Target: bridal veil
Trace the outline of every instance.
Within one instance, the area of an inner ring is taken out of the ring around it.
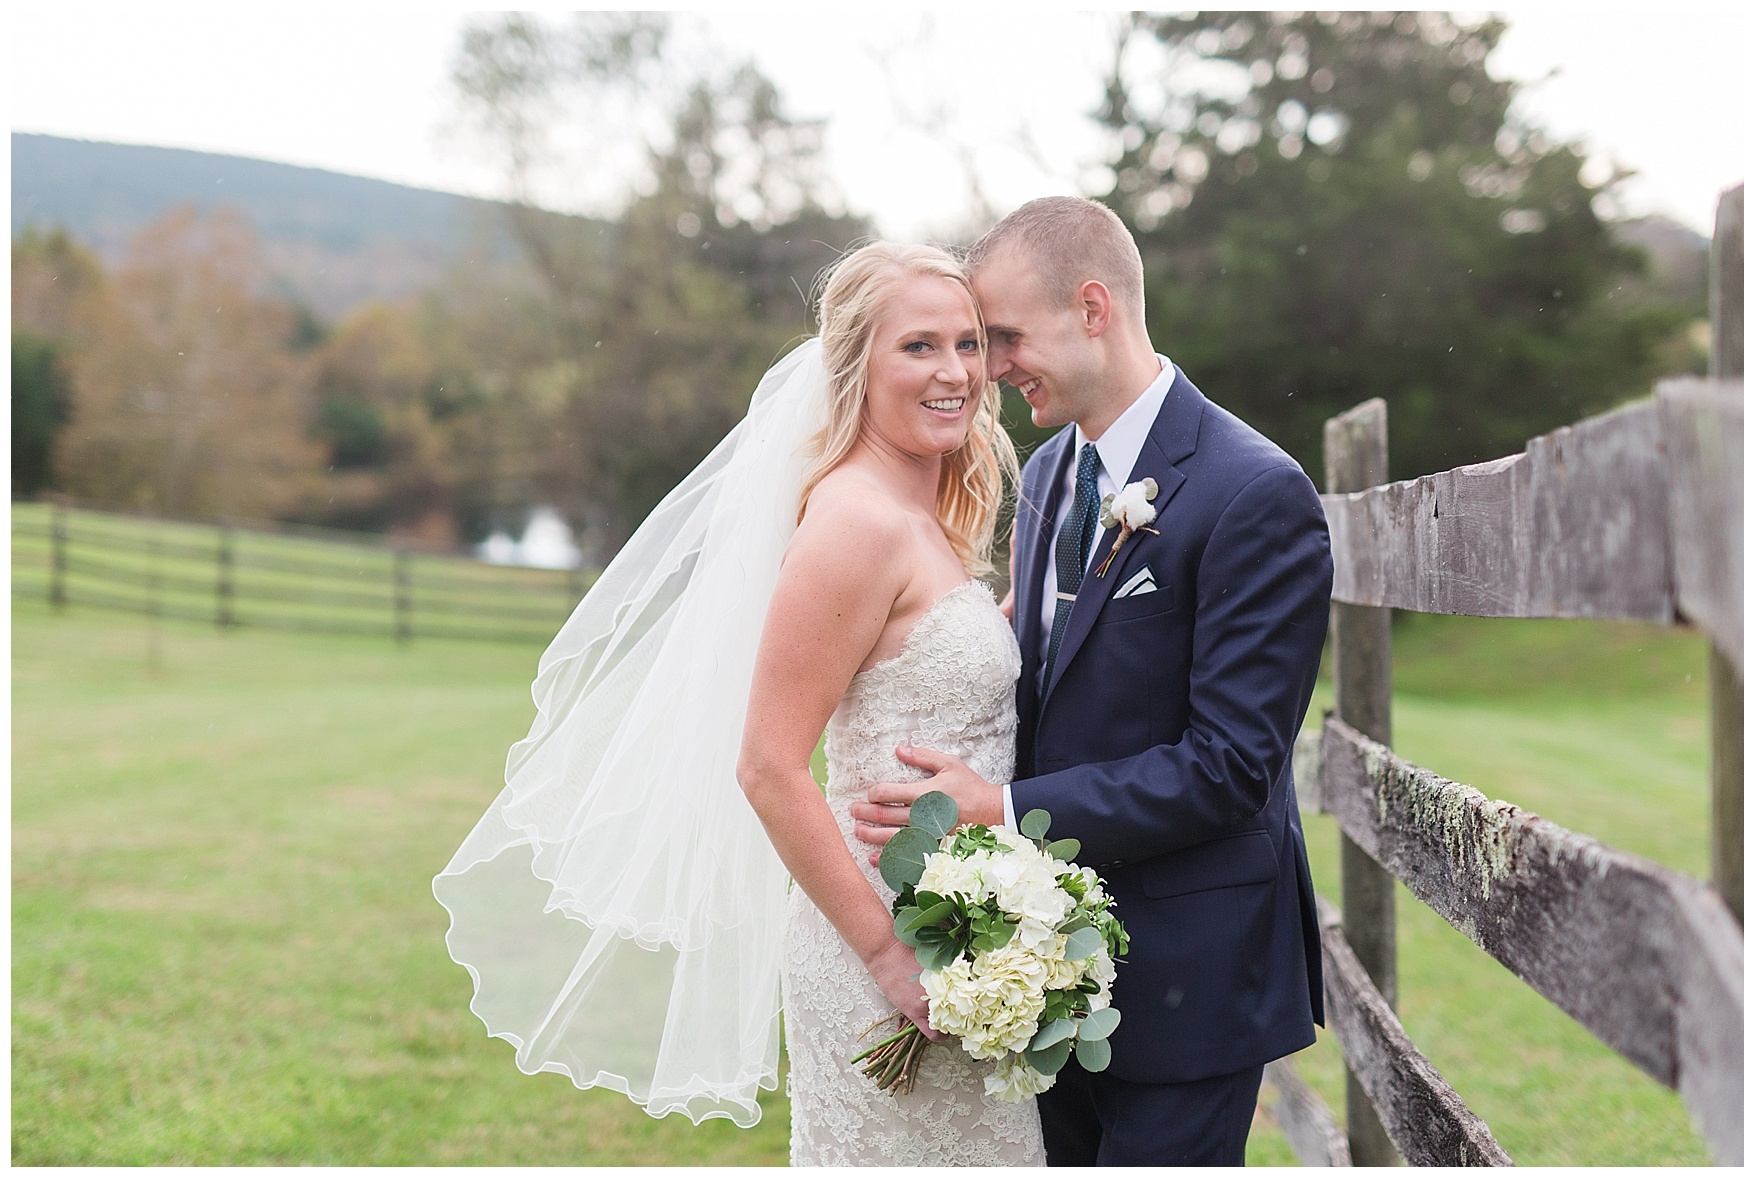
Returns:
[[[541,659],[532,692],[538,712],[528,735],[509,752],[505,787],[432,886],[451,916],[448,950],[475,980],[471,1008],[492,1035],[512,1042],[520,1070],[562,1072],[581,1088],[601,1086],[624,1092],[654,1116],[726,1117],[743,1127],[758,1121],[757,1089],[777,1086],[780,948],[788,877],[734,776],[757,645],[785,546],[794,531],[808,441],[826,420],[826,381],[815,338],[774,364],[753,395],[748,415],[651,514],[578,605]]]

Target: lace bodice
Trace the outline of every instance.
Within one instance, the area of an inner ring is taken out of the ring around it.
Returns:
[[[993,1065],[975,1062],[952,1043],[929,1048],[916,1089],[900,1099],[881,1092],[848,1062],[862,1047],[858,1036],[892,1009],[852,951],[800,889],[793,889],[782,974],[792,1113],[793,1165],[1041,1165],[1044,1161],[1035,1103],[1011,1104],[986,1095],[982,1081]],[[872,847],[856,839],[849,808],[873,782],[923,779],[926,774],[895,759],[895,746],[909,744],[957,755],[990,782],[1009,781],[1014,764],[1016,721],[1014,688],[1021,661],[1012,631],[985,584],[971,580],[943,596],[916,624],[896,656],[855,675],[829,723],[827,797],[850,853],[887,905],[894,895],[868,860]]]
[[[873,782],[921,780],[929,774],[896,759],[896,746],[909,744],[959,756],[989,782],[1008,782],[1014,766],[1016,725],[1015,684],[1021,666],[1016,642],[987,585],[971,579],[940,598],[914,626],[897,655],[856,675],[831,718],[826,745],[828,799],[848,845],[888,905],[894,895],[866,859],[871,847],[855,839],[849,808]]]

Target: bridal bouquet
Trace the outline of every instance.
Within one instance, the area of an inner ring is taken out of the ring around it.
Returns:
[[[1080,848],[1076,839],[1048,842],[1049,813],[1032,809],[1019,823],[1022,834],[975,824],[956,831],[957,805],[949,796],[935,790],[921,796],[910,809],[910,823],[887,842],[878,863],[884,879],[898,894],[893,906],[896,936],[916,950],[933,1030],[960,1037],[963,1048],[975,1059],[1001,1061],[985,1082],[988,1093],[1017,1102],[1051,1087],[1056,1075],[1074,1053],[1086,1071],[1102,1071],[1111,1060],[1108,1039],[1121,1017],[1109,1004],[1116,957],[1126,953],[1128,939],[1097,874],[1070,861]],[[881,1088],[904,1093],[912,1089],[927,1038],[906,1019],[897,1032],[853,1059]]]

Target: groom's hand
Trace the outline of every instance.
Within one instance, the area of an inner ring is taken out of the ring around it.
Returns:
[[[849,810],[856,823],[856,835],[863,841],[881,847],[901,828],[909,824],[909,807],[922,794],[936,790],[945,793],[957,803],[959,824],[1003,825],[1004,807],[1002,787],[986,781],[955,756],[928,749],[900,746],[895,753],[903,763],[928,770],[934,776],[917,782],[873,784],[867,791],[867,802],[854,802]],[[872,852],[871,861],[876,864],[878,852]]]

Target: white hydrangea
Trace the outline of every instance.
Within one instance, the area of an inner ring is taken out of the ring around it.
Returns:
[[[1111,1003],[1111,987],[1116,975],[1115,965],[1106,947],[1100,949],[1084,965],[1086,976],[1098,983],[1100,992],[1089,996],[1090,1004],[1092,1010],[1107,1008]]]
[[[1058,880],[1062,865],[1025,840],[1022,847],[992,857],[987,873],[992,883],[994,894],[1003,910],[1026,920],[1034,920],[1052,928],[1064,919],[1073,902]]]
[[[1086,961],[1069,961],[1064,958],[1066,935],[1054,933],[1052,943],[1046,951],[1049,978],[1046,988],[1049,992],[1074,988],[1085,978],[1090,963]]]
[[[1013,1055],[1006,1059],[990,1074],[983,1080],[987,1095],[994,1095],[1005,1101],[1018,1102],[1046,1091],[1054,1082],[1054,1077],[1039,1072],[1025,1063],[1021,1056]]]
[[[992,900],[1013,924],[1013,935],[1004,946],[920,974],[929,1002],[929,1023],[934,1029],[959,1038],[965,1051],[975,1059],[1002,1061],[986,1082],[987,1092],[1016,1101],[1046,1090],[1055,1080],[1030,1068],[1019,1055],[1030,1043],[1044,1014],[1046,992],[1072,990],[1088,979],[1096,982],[1100,992],[1090,996],[1090,1009],[1108,1008],[1115,968],[1106,948],[1081,961],[1065,961],[1067,935],[1055,931],[1076,908],[1101,912],[1108,899],[1095,872],[1060,862],[1014,831],[994,828],[1000,850],[976,850],[961,859],[942,849],[951,845],[952,835],[941,841],[941,851],[928,857],[916,891],[960,896],[971,905]],[[1082,882],[1085,898],[1077,903],[1060,884],[1059,876],[1070,871]]]
[[[938,1031],[959,1036],[966,1051],[976,1059],[998,1059],[1007,1052],[1023,1051],[1033,1037],[1045,1005],[1044,991],[1048,976],[1047,961],[1013,943],[996,950],[977,954],[972,962],[960,958],[939,971],[924,971],[920,977],[929,1001],[929,1024]]]
[[[963,896],[971,903],[979,903],[993,895],[993,887],[988,878],[996,858],[990,851],[978,850],[968,858],[962,859],[942,851],[927,857],[924,870],[916,887],[917,891],[928,891],[942,896],[956,894]],[[998,859],[1008,859],[1013,856],[1001,854]]]

